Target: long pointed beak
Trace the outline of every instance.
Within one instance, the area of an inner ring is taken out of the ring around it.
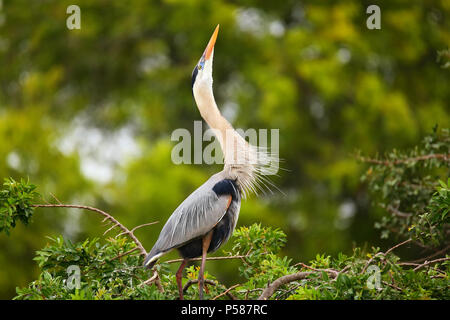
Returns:
[[[203,56],[205,60],[207,60],[211,57],[217,37],[219,29],[219,25],[217,25],[213,34],[210,39],[208,44],[204,52]]]

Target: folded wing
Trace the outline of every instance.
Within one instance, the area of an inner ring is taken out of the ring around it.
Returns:
[[[231,195],[216,195],[209,180],[205,184],[200,187],[181,203],[179,207],[175,210],[164,226],[157,241],[147,257],[145,264],[147,265],[166,252],[172,249],[179,247],[188,242],[199,237],[203,236],[213,229],[226,213],[231,201]]]

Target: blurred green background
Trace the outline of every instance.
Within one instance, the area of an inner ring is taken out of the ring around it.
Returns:
[[[211,175],[221,169],[221,165],[174,165],[171,160],[171,132],[180,127],[193,132],[193,121],[201,119],[191,93],[190,81],[191,73],[217,24],[221,25],[214,58],[214,91],[219,107],[236,128],[280,128],[280,154],[283,169],[272,181],[283,191],[259,197],[253,196],[243,203],[238,226],[260,222],[265,226],[279,227],[289,235],[284,253],[299,261],[307,261],[319,253],[351,252],[353,245],[387,245],[372,226],[383,212],[371,204],[369,196],[359,177],[368,167],[356,161],[355,150],[373,157],[393,148],[404,149],[417,144],[434,126],[450,127],[449,69],[441,68],[437,52],[448,48],[450,41],[450,1],[381,1],[381,30],[368,30],[366,9],[373,1],[226,1],[174,0],[160,1],[138,0],[127,1],[95,0],[0,1],[0,177],[29,178],[44,196],[40,202],[56,202],[51,193],[62,202],[95,206],[109,212],[129,228],[152,221],[161,223],[137,230],[136,234],[149,251],[164,223],[178,204]],[[101,224],[101,218],[92,213],[73,210],[38,209],[29,227],[20,225],[8,236],[0,233],[0,298],[12,298],[16,286],[24,286],[37,277],[38,269],[32,257],[48,241],[45,236],[61,234],[75,241],[91,237],[101,237],[105,229]],[[231,262],[208,262],[207,269],[225,283],[237,283],[235,264]],[[68,30],[66,9],[71,3],[81,7],[81,30]],[[229,243],[215,254],[220,255],[229,248]],[[175,252],[166,258],[176,258]]]

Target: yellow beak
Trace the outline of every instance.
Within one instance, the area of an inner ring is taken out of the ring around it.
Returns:
[[[217,25],[213,34],[210,39],[208,44],[205,50],[203,55],[205,60],[207,60],[210,58],[214,48],[216,41],[219,29],[219,25]]]

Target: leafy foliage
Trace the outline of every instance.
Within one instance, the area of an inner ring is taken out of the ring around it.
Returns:
[[[291,259],[276,254],[287,238],[281,231],[262,227],[256,224],[249,227],[241,227],[233,236],[234,250],[253,239],[258,241],[253,242],[239,270],[247,281],[230,290],[234,299],[257,299],[267,284],[284,275],[299,272],[312,272],[304,279],[280,287],[272,298],[279,299],[449,299],[448,276],[450,269],[449,260],[439,263],[416,272],[401,265],[398,256],[391,253],[386,254],[373,247],[370,253],[356,248],[351,256],[340,254],[335,258],[323,255],[319,255],[307,265],[301,264],[293,264]],[[38,279],[24,288],[18,288],[16,299],[176,299],[178,295],[174,273],[169,272],[167,263],[162,263],[158,266],[160,290],[154,283],[148,284],[143,283],[152,275],[150,271],[142,267],[143,258],[133,253],[122,255],[136,246],[126,238],[109,238],[103,246],[97,238],[74,244],[60,237],[49,238],[50,242],[45,248],[37,252],[36,260],[42,272]],[[218,282],[215,277],[207,272],[205,276],[208,290],[204,297],[211,299],[224,293],[227,288]],[[78,288],[69,288],[66,283],[70,275],[66,269],[73,264],[80,268],[80,284]],[[370,287],[370,278],[373,274],[366,271],[368,264],[375,266],[380,278],[379,287]],[[195,282],[198,276],[198,267],[193,265],[187,268],[184,283]],[[193,284],[186,289],[185,299],[198,299],[198,288]],[[224,294],[218,299],[229,299]],[[232,253],[239,254],[240,250]]]
[[[437,246],[448,243],[448,234],[450,227],[448,184],[443,182],[448,180],[450,157],[450,138],[448,129],[443,129],[439,131],[435,128],[433,134],[424,139],[422,145],[406,153],[399,152],[395,150],[387,155],[386,160],[373,159],[365,160],[373,164],[362,178],[369,183],[370,190],[373,194],[378,205],[391,214],[383,216],[380,222],[376,223],[376,227],[382,231],[382,237],[386,238],[392,233],[405,238],[412,237],[426,246]]]
[[[42,272],[38,280],[34,281],[26,288],[18,289],[16,299],[100,299],[133,298],[137,292],[135,287],[139,280],[147,275],[141,266],[143,261],[139,256],[129,254],[120,256],[129,250],[135,248],[135,244],[124,238],[108,238],[107,243],[102,245],[98,238],[90,239],[75,244],[60,237],[49,238],[50,242],[45,248],[39,251],[34,259],[38,264]],[[80,282],[78,288],[70,288],[67,284],[67,280],[71,274],[68,269],[71,265],[80,269]]]
[[[433,195],[424,213],[420,215],[417,224],[410,227],[410,230],[414,231],[415,238],[420,240],[423,243],[430,243],[435,246],[448,243],[448,239],[450,219],[449,215],[450,205],[450,179],[449,177],[447,184],[440,180],[439,179],[440,186],[436,187],[437,191]]]
[[[385,255],[376,248],[372,248],[372,252],[366,253],[356,248],[352,256],[340,255],[334,259],[328,257],[324,259],[319,255],[315,261],[310,262],[318,269],[322,268],[336,270],[340,273],[333,279],[327,272],[314,272],[306,279],[299,282],[295,292],[287,298],[289,299],[371,299],[375,300],[382,299],[450,299],[450,293],[447,287],[448,282],[449,266],[448,261],[441,265],[436,265],[431,269],[416,272],[400,265],[398,256],[391,254]],[[371,266],[377,266],[372,273],[366,269],[369,262]],[[376,275],[379,275],[380,284],[376,284]],[[302,271],[308,271],[305,267]],[[374,256],[378,257],[372,260]]]
[[[264,228],[259,224],[254,224],[249,227],[242,227],[234,232],[234,244],[232,250],[232,255],[243,255],[242,264],[239,268],[240,275],[249,281],[243,286],[248,290],[264,287],[268,283],[287,273],[296,271],[290,267],[291,260],[286,257],[282,258],[276,255],[287,242],[286,236],[280,229]]]
[[[27,225],[31,220],[34,210],[32,206],[33,201],[37,195],[37,192],[35,192],[36,186],[22,179],[18,182],[11,178],[4,180],[3,187],[4,187],[0,192],[0,232],[4,231],[6,234],[10,234],[10,229],[15,227],[17,221],[21,221],[23,224]]]

